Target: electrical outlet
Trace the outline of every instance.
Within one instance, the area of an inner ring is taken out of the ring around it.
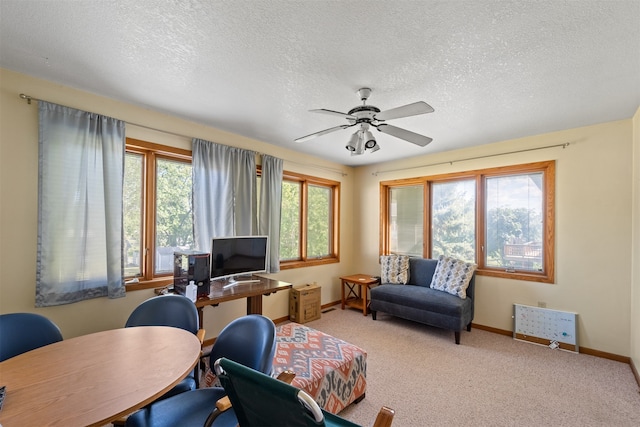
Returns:
[[[547,307],[547,303],[542,301],[539,301],[538,303],[538,307],[542,308],[546,308]]]

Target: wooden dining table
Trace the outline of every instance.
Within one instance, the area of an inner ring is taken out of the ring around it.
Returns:
[[[2,427],[25,426],[103,426],[148,404],[172,388],[190,373],[198,361],[201,350],[200,342],[193,333],[177,328],[162,326],[142,326],[103,331],[65,340],[39,348],[0,362],[0,386],[7,386],[3,408],[0,412],[0,423]]]

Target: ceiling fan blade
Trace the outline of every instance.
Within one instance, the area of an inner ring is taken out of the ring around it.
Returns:
[[[422,101],[417,102],[413,103],[383,111],[375,115],[375,119],[383,121],[388,120],[405,117],[429,113],[433,112],[434,110],[431,106],[426,103]]]
[[[393,136],[423,147],[430,143],[433,139],[395,126],[385,124],[381,124],[376,127],[379,131]]]
[[[319,113],[337,116],[353,120],[357,119],[355,116],[340,112],[332,110],[324,109],[315,109],[313,110],[308,110],[311,112]]]
[[[327,129],[310,134],[296,139],[294,141],[299,143],[307,141],[316,137],[347,128],[352,126],[354,125],[342,125],[338,126]]]

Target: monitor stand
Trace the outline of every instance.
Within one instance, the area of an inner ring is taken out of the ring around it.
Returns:
[[[223,285],[222,289],[227,289],[235,286],[239,284],[252,283],[258,283],[261,281],[258,279],[251,279],[252,275],[248,274],[249,275],[242,275],[234,276],[232,277],[227,280],[227,284]],[[245,280],[246,279],[241,280],[237,280],[237,278],[248,278]]]

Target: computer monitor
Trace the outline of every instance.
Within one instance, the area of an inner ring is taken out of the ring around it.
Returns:
[[[265,273],[267,268],[268,236],[233,236],[229,237],[220,237],[212,239],[211,255],[211,280],[227,279],[231,282],[235,281],[236,276],[249,276],[256,273]]]

